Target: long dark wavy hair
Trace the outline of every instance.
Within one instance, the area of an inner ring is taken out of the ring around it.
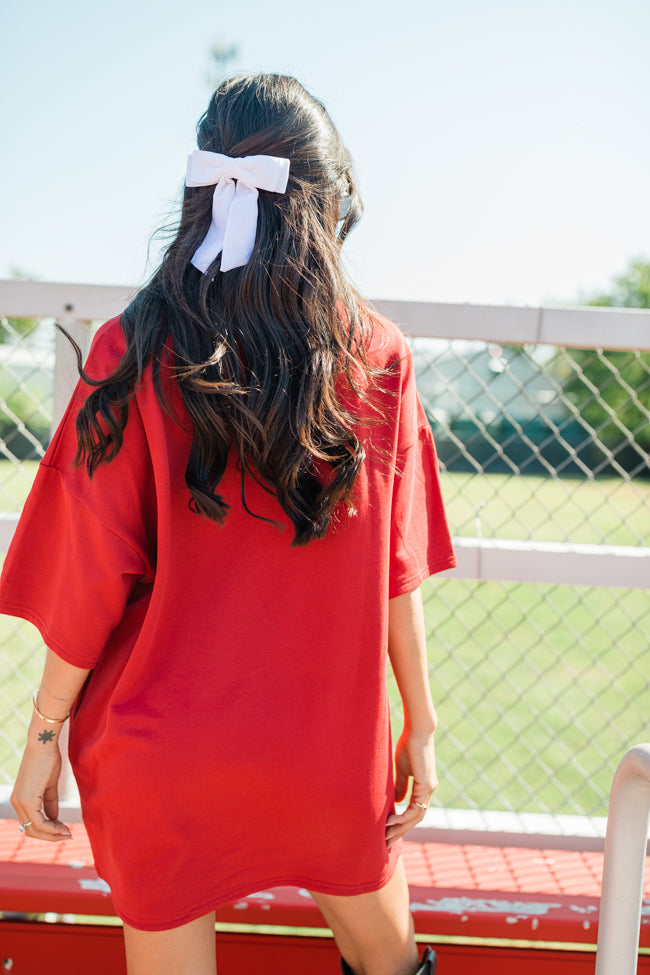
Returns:
[[[294,546],[325,536],[338,502],[351,503],[351,492],[365,454],[354,428],[358,418],[351,407],[344,407],[338,386],[342,374],[359,397],[376,383],[378,372],[367,363],[365,345],[370,318],[343,271],[339,249],[363,212],[350,157],[324,106],[291,77],[264,74],[235,77],[219,85],[197,127],[198,148],[234,156],[265,154],[289,158],[290,172],[286,194],[259,191],[257,236],[253,252],[247,265],[221,273],[220,254],[204,275],[193,267],[190,259],[208,231],[214,186],[185,187],[180,224],[158,270],[121,316],[127,349],[114,372],[102,381],[81,373],[93,389],[77,416],[77,464],[85,464],[90,477],[99,464],[112,461],[122,446],[130,401],[149,362],[158,399],[169,412],[161,368],[170,351],[183,402],[192,425],[192,444],[185,475],[193,511],[222,524],[229,507],[217,490],[231,449],[237,452],[241,477],[241,495],[246,511],[245,478],[251,476],[273,493],[295,528]]]

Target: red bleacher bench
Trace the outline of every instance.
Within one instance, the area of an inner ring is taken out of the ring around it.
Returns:
[[[554,975],[593,975],[603,857],[601,839],[467,833],[418,828],[404,844],[404,855],[418,940],[436,947],[440,975],[512,975],[548,973],[555,964]],[[110,975],[126,972],[121,932],[107,885],[97,877],[83,824],[71,824],[74,840],[59,844],[38,843],[20,834],[13,819],[0,820],[0,970],[22,975]],[[216,932],[219,975],[244,975],[248,973],[334,975],[338,969],[337,952],[325,923],[306,891],[290,886],[256,893],[218,911]],[[650,974],[650,857],[646,871],[638,972]]]

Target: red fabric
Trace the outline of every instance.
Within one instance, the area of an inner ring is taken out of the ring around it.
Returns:
[[[386,676],[388,598],[416,588],[428,575],[455,565],[442,504],[433,439],[416,393],[411,355],[401,331],[384,320],[375,324],[367,354],[374,365],[400,364],[384,381],[380,404],[386,418],[359,426],[368,453],[355,487],[356,516],[343,508],[325,540],[291,548],[292,528],[273,497],[247,478],[246,501],[252,511],[281,523],[283,531],[246,513],[240,501],[240,477],[232,456],[218,490],[232,507],[222,528],[190,511],[184,473],[191,439],[187,422],[175,423],[160,407],[147,377],[131,403],[122,450],[113,462],[99,466],[92,479],[70,464],[75,451],[74,416],[88,389],[81,383],[42,463],[6,560],[0,588],[0,610],[35,622],[48,645],[68,663],[93,670],[72,714],[70,752],[98,872],[110,885],[117,912],[130,926],[154,930],[177,926],[255,890],[289,884],[328,893],[353,894],[376,889],[389,880],[399,854],[398,844],[386,851],[383,828],[394,799]],[[91,376],[107,375],[122,355],[124,341],[118,319],[106,323],[95,338],[86,367]]]

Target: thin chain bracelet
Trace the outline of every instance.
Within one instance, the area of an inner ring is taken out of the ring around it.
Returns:
[[[32,700],[34,711],[41,720],[51,724],[63,724],[69,717],[71,713],[71,709],[64,718],[58,719],[53,719],[46,716],[38,709],[37,698],[38,690],[34,692]]]

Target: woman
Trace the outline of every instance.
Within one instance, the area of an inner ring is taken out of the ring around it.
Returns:
[[[433,955],[418,960],[398,840],[423,816],[436,782],[433,738],[436,716],[428,687],[420,582],[455,563],[442,505],[433,440],[416,393],[411,355],[399,329],[365,309],[343,274],[339,249],[362,212],[349,156],[323,106],[290,77],[262,75],[235,78],[219,86],[198,126],[198,151],[190,156],[180,227],[156,274],[122,316],[99,329],[69,409],[43,460],[6,561],[0,592],[0,609],[36,623],[49,650],[11,803],[27,836],[58,842],[71,835],[58,819],[59,731],[71,710],[70,754],[98,872],[109,884],[124,927],[129,975],[214,974],[214,909],[254,891],[286,883],[308,888],[330,924],[348,970],[364,975],[401,975],[433,971]],[[386,685],[387,652],[404,702],[405,726],[396,748],[394,785]],[[393,803],[405,797],[412,779],[408,807],[398,816]]]

